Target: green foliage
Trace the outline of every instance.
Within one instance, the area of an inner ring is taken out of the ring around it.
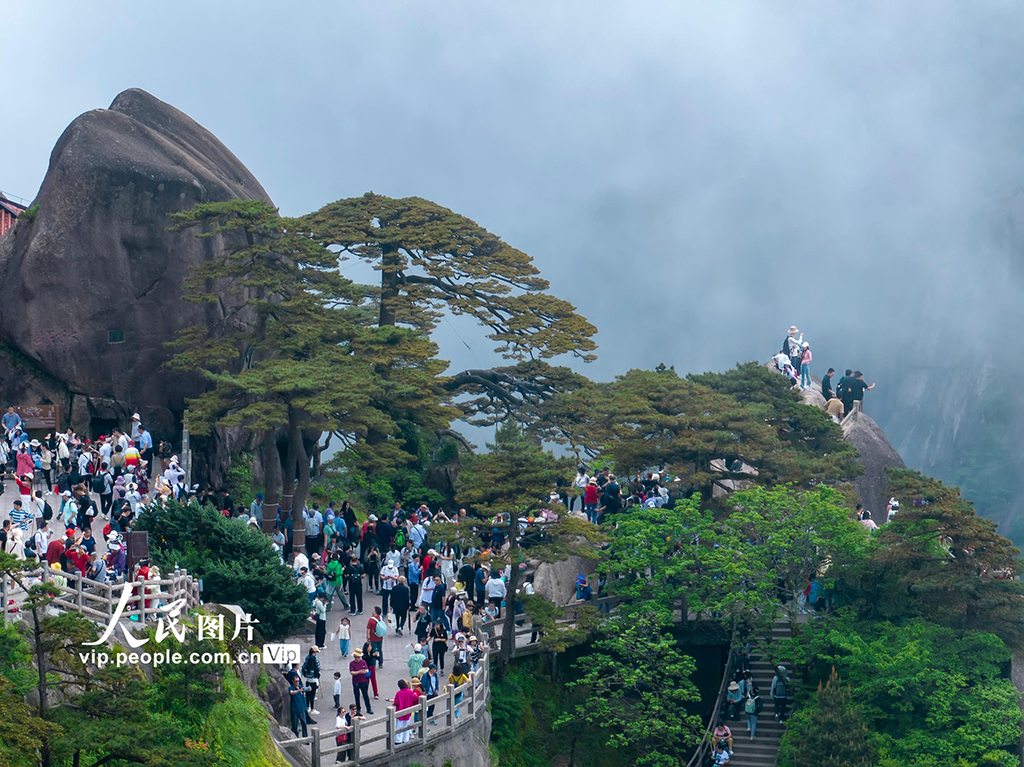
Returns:
[[[731,496],[732,513],[719,522],[710,510],[702,508],[699,496],[677,501],[673,508],[633,509],[617,518],[615,528],[609,531],[610,545],[602,569],[610,574],[609,589],[628,598],[635,612],[667,616],[678,601],[687,611],[706,618],[715,616],[727,625],[732,617],[751,627],[770,625],[779,609],[793,609],[794,600],[780,601],[782,595],[792,596],[803,589],[808,575],[825,572],[829,563],[839,563],[841,567],[864,557],[865,528],[850,521],[840,495],[829,487],[802,492],[789,487],[755,488]]]
[[[912,470],[890,470],[889,492],[901,501],[901,509],[892,522],[881,527],[869,561],[844,575],[844,600],[857,607],[863,618],[894,620],[916,615],[959,630],[981,627],[1002,637],[1012,647],[1024,644],[1024,583],[1004,575],[1020,572],[1019,550],[997,533],[995,523],[976,514],[972,505],[957,490]]]
[[[29,691],[36,680],[36,676],[31,667],[31,649],[18,627],[11,624],[4,624],[0,629],[0,675],[10,683],[10,692],[16,695],[23,696]]]
[[[1010,652],[996,635],[977,631],[959,632],[917,618],[901,626],[888,623],[854,623],[849,617],[838,617],[808,624],[792,647],[806,669],[810,686],[825,679],[833,667],[848,686],[854,703],[861,708],[881,765],[904,765],[908,767],[935,767],[957,763],[976,764],[984,754],[985,764],[1018,765],[1018,759],[1003,749],[1015,747],[1020,735],[1021,714],[1014,685],[1001,674]],[[814,736],[812,713],[803,713],[794,718],[790,747]]]
[[[201,732],[201,738],[210,744],[211,751],[218,759],[220,764],[230,767],[285,767],[287,762],[272,742],[266,711],[233,674],[227,674],[223,680],[224,699],[211,708]]]
[[[564,674],[555,679],[551,678],[545,663],[537,655],[516,661],[504,675],[492,677],[490,708],[492,718],[491,741],[492,764],[496,767],[549,767],[553,764],[572,764],[576,767],[617,767],[632,763],[630,756],[603,747],[603,733],[589,728],[556,729],[553,724],[559,716],[583,700],[583,692],[571,689],[566,683],[576,676],[566,663]]]
[[[725,374],[705,374],[681,378],[671,369],[656,371],[631,370],[611,383],[594,383],[552,398],[538,408],[545,423],[543,435],[591,455],[607,450],[623,472],[642,470],[652,465],[669,467],[671,473],[682,477],[686,487],[709,500],[714,480],[733,475],[711,467],[713,459],[740,458],[757,469],[757,476],[737,475],[763,485],[790,483],[805,486],[851,479],[863,471],[855,460],[856,450],[842,440],[841,431],[822,411],[802,405],[798,396],[780,375],[749,362]]]
[[[850,688],[842,684],[834,668],[827,682],[819,685],[815,700],[790,721],[780,762],[783,767],[873,767],[876,763],[873,749],[860,709],[854,705]]]
[[[248,508],[260,490],[255,483],[253,466],[256,459],[252,453],[246,452],[241,452],[233,455],[228,469],[225,474],[225,484],[236,504],[240,504]]]
[[[541,509],[547,502],[549,491],[555,487],[555,481],[571,470],[571,460],[558,458],[530,442],[515,422],[507,422],[496,429],[494,444],[488,444],[489,452],[468,457],[459,475],[457,488],[459,497],[467,506],[481,514],[493,515],[503,513],[519,515]]]
[[[24,210],[17,218],[24,218],[29,221],[32,221],[37,216],[41,206],[37,203],[34,203]]]
[[[204,581],[204,599],[213,602],[238,605],[260,621],[259,630],[265,638],[272,640],[286,636],[304,623],[310,613],[305,590],[294,583],[290,570],[281,563],[268,538],[257,530],[227,518],[207,507],[170,502],[161,507],[152,505],[138,518],[137,529],[149,531],[151,558],[166,573],[173,571],[176,564]]]
[[[672,634],[651,616],[638,616],[634,621],[615,623],[595,645],[595,651],[577,664],[582,676],[569,686],[584,693],[585,699],[556,721],[556,725],[562,727],[589,727],[603,732],[606,747],[637,755],[636,764],[658,767],[682,764],[699,741],[703,727],[700,718],[687,713],[687,703],[699,700],[699,693],[689,677],[696,671],[693,659],[679,652]]]
[[[39,763],[35,753],[47,742],[60,737],[62,730],[56,725],[38,718],[30,707],[22,701],[22,695],[15,691],[10,681],[5,677],[0,676],[0,767],[33,767]]]

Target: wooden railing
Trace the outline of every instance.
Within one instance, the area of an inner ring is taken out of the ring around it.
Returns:
[[[451,737],[485,713],[489,699],[489,657],[485,656],[467,683],[457,687],[449,686],[433,698],[421,697],[416,705],[399,711],[389,705],[384,714],[373,718],[354,720],[352,726],[324,730],[315,726],[310,728],[308,736],[279,741],[277,745],[283,749],[309,749],[311,767],[322,767],[325,758],[338,755],[354,764],[384,763],[399,754],[420,748],[431,742]],[[335,741],[339,735],[347,736],[346,742],[339,744]]]
[[[54,587],[58,593],[50,602],[53,607],[80,614],[98,622],[107,623],[112,618],[123,595],[124,583],[98,582],[81,575],[55,570],[45,563],[36,568],[20,572],[17,578],[27,585],[42,581]],[[179,570],[167,578],[133,581],[129,587],[131,592],[126,601],[125,616],[136,616],[139,621],[155,620],[168,612],[172,603],[184,599],[186,613],[201,603],[199,582],[185,570]],[[0,596],[3,606],[1,622],[17,611],[27,595],[23,589],[6,577],[0,577]]]

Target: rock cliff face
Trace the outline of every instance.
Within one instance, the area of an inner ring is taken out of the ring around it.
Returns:
[[[884,521],[884,511],[888,501],[886,490],[887,485],[886,468],[906,468],[904,461],[889,442],[882,430],[873,419],[862,412],[855,412],[844,420],[843,427],[844,439],[856,447],[860,454],[858,459],[865,469],[865,473],[853,482],[863,506],[872,512],[873,519]]]
[[[160,370],[169,355],[163,344],[184,326],[213,320],[222,307],[202,307],[181,301],[182,282],[191,268],[225,245],[218,238],[198,239],[191,233],[168,231],[171,215],[200,203],[236,199],[270,200],[258,181],[216,137],[183,113],[143,91],[132,89],[117,95],[110,107],[82,114],[67,127],[53,150],[45,179],[34,202],[36,215],[21,217],[13,233],[0,239],[0,339],[7,348],[0,350],[0,395],[19,404],[37,404],[47,399],[62,406],[62,421],[85,433],[107,431],[115,421],[126,425],[132,412],[139,411],[155,436],[174,438],[179,427],[184,398],[196,384]]]

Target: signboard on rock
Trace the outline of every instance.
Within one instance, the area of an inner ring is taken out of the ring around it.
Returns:
[[[25,430],[44,430],[57,431],[59,427],[59,408],[55,405],[30,405],[28,406],[16,406],[16,410],[21,417],[24,423]]]

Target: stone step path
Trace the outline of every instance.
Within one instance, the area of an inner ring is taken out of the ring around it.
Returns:
[[[764,706],[758,718],[755,740],[750,740],[744,713],[737,721],[729,724],[733,732],[734,752],[729,762],[730,767],[773,767],[776,762],[777,754],[785,729],[785,725],[775,720],[770,692],[772,680],[775,674],[775,668],[770,659],[757,653],[756,646],[749,667],[755,683],[759,689]],[[788,620],[775,620],[772,630],[773,641],[788,639],[792,636]],[[787,669],[792,670],[792,665],[783,662]],[[792,703],[792,690],[790,690],[790,706]]]

